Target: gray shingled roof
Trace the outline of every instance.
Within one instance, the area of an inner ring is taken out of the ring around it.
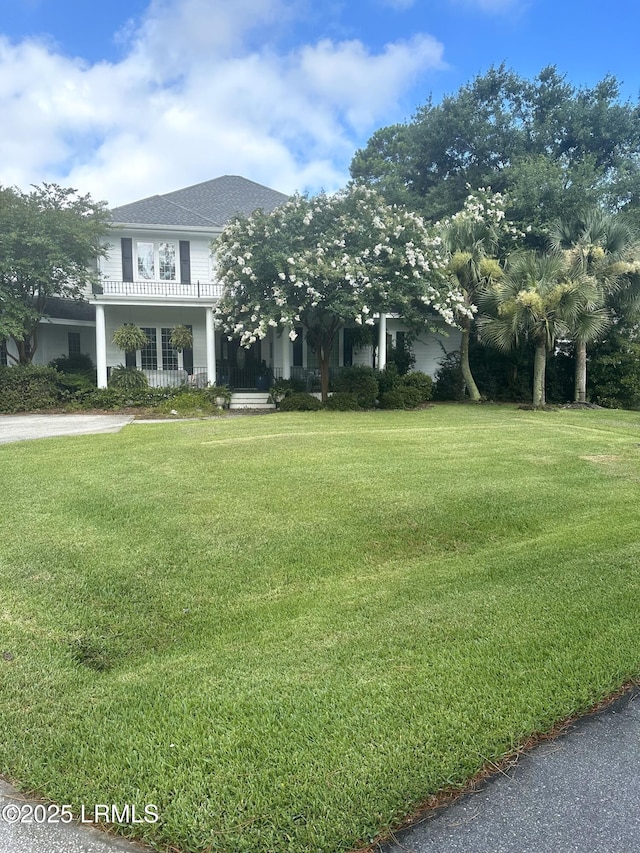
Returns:
[[[43,317],[74,320],[95,321],[95,306],[89,303],[85,300],[76,300],[57,297],[50,297],[45,301]]]
[[[202,226],[221,227],[235,215],[239,213],[247,215],[260,208],[268,212],[288,200],[289,196],[239,176],[224,176],[162,195],[157,195],[112,209],[111,214],[114,222],[122,223],[176,226]]]

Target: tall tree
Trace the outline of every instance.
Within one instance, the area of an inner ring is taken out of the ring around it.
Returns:
[[[348,189],[332,196],[296,197],[268,214],[260,211],[229,223],[214,245],[219,273],[225,289],[216,313],[226,335],[238,337],[245,347],[266,336],[269,327],[285,330],[295,340],[297,325],[306,327],[307,337],[319,357],[323,399],[328,395],[330,352],[338,330],[346,323],[372,327],[374,312],[397,313],[412,327],[420,327],[439,318],[454,326],[456,307],[464,301],[445,273],[439,238],[428,230],[419,215],[385,204],[375,192],[362,187]]]
[[[45,312],[47,300],[52,297],[79,299],[96,276],[95,261],[105,250],[100,241],[107,229],[108,215],[105,204],[92,201],[89,195],[79,196],[74,189],[65,189],[53,184],[44,184],[25,194],[16,188],[0,188],[0,339],[12,338],[18,353],[17,358],[9,352],[10,357],[22,364],[30,363],[38,347],[38,325]]]
[[[594,206],[581,211],[577,216],[555,222],[549,230],[549,242],[553,249],[563,251],[570,264],[580,264],[588,276],[595,280],[594,299],[584,305],[576,320],[575,326],[570,329],[575,343],[575,402],[585,403],[587,399],[587,344],[598,339],[610,322],[611,314],[607,307],[628,297],[634,279],[629,276],[635,272],[640,256],[640,247],[635,229],[620,215],[612,214]]]
[[[500,194],[481,188],[467,195],[462,210],[437,224],[448,258],[447,271],[464,298],[459,318],[462,333],[460,355],[460,365],[467,393],[472,401],[480,401],[481,395],[472,373],[469,361],[469,346],[477,300],[481,290],[502,276],[503,270],[498,258],[504,256],[521,234],[505,216],[505,198]]]
[[[557,338],[568,333],[584,307],[594,296],[597,286],[580,265],[570,266],[560,253],[515,252],[509,260],[504,277],[487,288],[479,301],[483,314],[479,322],[482,339],[504,352],[517,346],[521,340],[527,340],[534,345],[533,406],[542,407],[546,404],[545,383],[547,354],[553,350]]]
[[[402,200],[433,220],[454,214],[463,204],[469,187],[491,186],[493,190],[510,195],[509,216],[523,227],[530,225],[542,246],[541,230],[545,223],[578,210],[584,203],[597,201],[609,209],[640,208],[640,105],[621,101],[617,78],[608,76],[592,87],[574,87],[553,67],[546,67],[530,82],[502,65],[477,78],[437,104],[430,98],[416,113],[411,123],[380,129],[354,157],[350,170],[354,179],[375,187],[391,201]]]

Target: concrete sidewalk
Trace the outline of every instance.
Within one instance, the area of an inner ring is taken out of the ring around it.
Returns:
[[[572,724],[568,732],[525,753],[509,771],[497,774],[478,788],[415,826],[396,835],[396,843],[380,846],[380,853],[629,853],[640,850],[640,691],[635,687],[607,708]]]
[[[84,434],[117,432],[133,420],[133,416],[127,415],[47,414],[41,415],[0,415],[0,444],[25,440],[52,437],[84,435]]]

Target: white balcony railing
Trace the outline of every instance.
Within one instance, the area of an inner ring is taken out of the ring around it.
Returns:
[[[185,298],[194,299],[216,299],[222,296],[222,284],[215,282],[199,282],[186,284],[178,282],[145,280],[136,281],[106,280],[92,287],[94,295],[116,296]]]

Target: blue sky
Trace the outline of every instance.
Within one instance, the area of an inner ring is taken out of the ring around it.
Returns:
[[[225,174],[240,174],[283,191],[336,189],[346,183],[351,158],[377,128],[408,119],[431,94],[436,101],[500,62],[529,78],[551,63],[577,85],[592,85],[608,73],[621,80],[623,97],[636,100],[640,91],[640,67],[636,59],[640,14],[638,0],[618,0],[609,10],[593,0],[431,0],[314,0],[112,0],[96,3],[80,0],[3,0],[0,18],[0,105],[4,129],[0,139],[0,183],[24,187],[47,179],[75,187],[115,205]]]

